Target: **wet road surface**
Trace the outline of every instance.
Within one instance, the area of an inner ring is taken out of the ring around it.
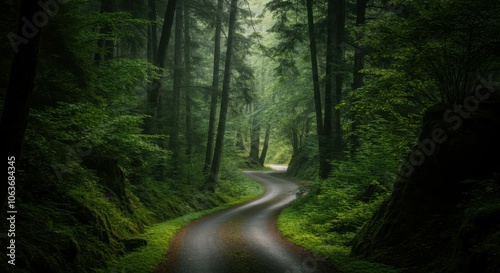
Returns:
[[[324,265],[320,265],[320,259],[283,239],[276,228],[276,218],[280,211],[295,199],[295,191],[299,185],[283,176],[283,170],[287,167],[273,166],[274,169],[281,170],[272,172],[250,171],[243,172],[248,176],[262,184],[266,190],[260,198],[245,204],[228,209],[201,219],[183,229],[177,236],[172,245],[165,264],[159,272],[190,273],[270,273],[333,272],[324,269]]]

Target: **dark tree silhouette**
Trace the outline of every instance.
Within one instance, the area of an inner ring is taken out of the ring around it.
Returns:
[[[214,43],[214,60],[212,82],[211,98],[209,119],[208,132],[204,170],[203,170],[205,174],[208,170],[212,162],[215,128],[216,117],[218,96],[219,82],[220,59],[221,43],[221,37],[222,25],[221,16],[223,5],[223,0],[217,0],[216,23]]]
[[[35,81],[39,43],[42,29],[33,25],[29,26],[25,21],[26,18],[33,18],[35,14],[41,10],[40,6],[37,2],[26,0],[21,2],[16,38],[17,44],[13,44],[15,53],[12,63],[9,81],[2,116],[0,122],[0,147],[3,164],[8,164],[7,157],[15,157],[16,164],[19,162],[30,110],[31,99],[33,92]],[[2,206],[7,194],[7,186],[2,186]],[[5,181],[9,181],[6,176],[8,172],[4,172]]]

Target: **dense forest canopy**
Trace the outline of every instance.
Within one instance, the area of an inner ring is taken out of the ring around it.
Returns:
[[[499,138],[500,3],[484,0],[216,0],[7,0],[0,2],[0,51],[3,57],[0,66],[0,148],[3,162],[2,215],[8,219],[17,210],[15,230],[0,238],[3,252],[13,239],[17,242],[14,256],[2,255],[0,268],[18,272],[92,272],[142,245],[141,235],[148,227],[175,217],[229,203],[246,194],[238,169],[261,168],[270,163],[289,164],[288,174],[305,180],[297,202],[280,221],[300,221],[301,231],[319,245],[304,240],[302,245],[328,256],[352,253],[364,259],[422,272],[498,272],[500,248],[498,225],[500,185]],[[441,252],[455,251],[450,259],[425,247],[411,248],[403,236],[419,229],[413,240],[431,246],[440,241],[427,232],[434,216],[450,220],[435,235],[454,234]],[[1,221],[2,234],[12,228],[10,221]],[[430,252],[412,261],[412,251]],[[427,223],[419,226],[408,215]]]

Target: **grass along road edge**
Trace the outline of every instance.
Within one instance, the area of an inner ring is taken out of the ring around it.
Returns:
[[[370,262],[350,255],[351,248],[344,246],[327,243],[326,233],[323,237],[310,231],[310,224],[307,220],[307,216],[304,216],[302,212],[298,210],[292,205],[283,210],[278,217],[278,229],[287,240],[305,249],[313,254],[317,257],[325,258],[327,262],[333,265],[343,273],[401,273],[401,270],[383,264]]]
[[[141,247],[136,250],[108,263],[106,267],[95,271],[98,273],[137,273],[154,272],[164,259],[169,250],[171,241],[182,228],[192,222],[202,217],[236,205],[244,203],[257,197],[263,194],[264,189],[260,184],[253,180],[242,175],[238,177],[238,181],[222,181],[220,182],[230,184],[239,183],[240,191],[241,195],[232,199],[227,203],[217,207],[210,209],[192,213],[170,220],[150,226],[142,236],[148,241],[147,246]],[[220,195],[225,195],[223,191]]]

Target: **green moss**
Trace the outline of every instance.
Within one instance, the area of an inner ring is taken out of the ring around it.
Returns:
[[[131,234],[136,234],[140,232],[142,228],[141,224],[117,206],[117,200],[110,202],[109,198],[105,196],[102,190],[100,190],[98,185],[89,181],[88,183],[83,183],[75,187],[69,191],[68,196],[74,199],[83,209],[87,210],[98,220],[100,225],[103,229],[103,232],[109,232],[109,235],[116,237],[125,237]]]

